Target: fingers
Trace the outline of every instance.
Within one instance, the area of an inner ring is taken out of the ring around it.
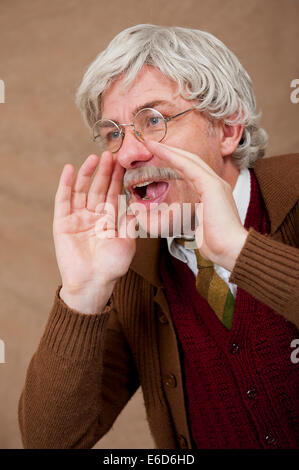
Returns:
[[[118,195],[122,193],[123,182],[124,170],[124,169],[116,160],[112,176],[110,185],[108,191],[106,201],[116,207],[117,207],[118,197]]]
[[[198,172],[202,171],[207,175],[218,176],[209,165],[205,162],[199,156],[178,148],[168,146],[168,145],[160,143],[153,141],[146,141],[145,144],[149,150],[156,154],[160,158],[166,161],[171,164],[174,168],[180,171],[182,175],[188,177],[191,181],[195,182],[198,177]]]
[[[55,198],[54,217],[57,218],[64,217],[70,214],[71,210],[71,199],[72,187],[74,172],[74,167],[70,164],[66,164],[63,169],[60,178],[58,187]]]
[[[97,205],[105,201],[106,199],[107,191],[108,191],[114,166],[113,157],[112,152],[103,152],[99,164],[98,168],[92,183],[89,190],[87,197],[87,209],[94,211]]]
[[[113,171],[110,179],[108,183],[108,191],[104,194],[100,196],[102,200],[98,203],[94,209],[96,213],[101,214],[105,213],[108,214],[113,215],[114,218],[117,217],[118,211],[119,210],[118,203],[118,196],[122,193],[123,183],[124,168],[116,161],[114,165]]]
[[[71,209],[81,209],[86,207],[87,193],[91,179],[91,178],[98,163],[99,158],[95,155],[90,155],[85,161],[80,168],[76,179],[73,188],[71,199]]]
[[[111,202],[114,206],[117,202],[117,197],[122,191],[124,170],[118,162],[114,163],[112,152],[103,152],[98,169],[89,190],[91,179],[99,160],[96,155],[90,155],[85,161],[80,168],[77,177],[74,182],[74,169],[71,164],[67,164],[62,171],[55,199],[55,207],[54,212],[56,217],[63,217],[69,215],[73,209],[81,209],[86,207],[90,210],[94,211],[99,204],[103,202]]]

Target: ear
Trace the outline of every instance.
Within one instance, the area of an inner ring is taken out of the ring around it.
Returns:
[[[222,156],[227,156],[232,154],[235,150],[238,145],[240,140],[241,140],[244,128],[244,125],[238,124],[233,125],[225,124],[224,121],[221,121],[220,136],[220,147]],[[234,116],[229,117],[232,119]]]

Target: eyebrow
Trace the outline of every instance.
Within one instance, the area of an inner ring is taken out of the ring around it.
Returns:
[[[175,105],[172,103],[168,101],[164,100],[153,100],[155,101],[150,101],[138,106],[135,108],[134,109],[132,114],[134,116],[141,110],[145,108],[155,108],[156,106],[160,106],[162,105],[167,106],[172,109],[175,110],[177,109]],[[119,124],[119,121],[114,119],[110,119],[114,122],[118,124]],[[109,118],[104,118],[107,119]]]
[[[142,109],[147,108],[153,108],[160,105],[167,105],[172,108],[176,108],[175,107],[171,102],[164,100],[155,100],[143,104],[135,108],[133,113],[134,115],[139,111]]]

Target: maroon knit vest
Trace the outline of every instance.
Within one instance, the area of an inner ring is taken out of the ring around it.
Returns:
[[[293,364],[290,358],[292,351],[290,345],[292,340],[299,337],[299,330],[291,323],[239,287],[237,289],[235,311],[231,330],[227,330],[214,313],[207,302],[196,290],[194,274],[185,263],[178,260],[170,255],[166,247],[161,258],[161,273],[179,343],[185,388],[186,403],[191,434],[194,448],[220,449],[235,448],[299,448],[299,364]],[[251,187],[250,201],[244,226],[247,230],[251,227],[262,234],[269,233],[269,219],[253,169],[250,169]]]

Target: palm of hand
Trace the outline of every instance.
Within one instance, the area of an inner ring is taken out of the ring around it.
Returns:
[[[53,228],[56,256],[62,279],[64,285],[74,289],[105,282],[110,283],[126,273],[134,255],[136,247],[135,238],[119,238],[117,232],[116,221],[113,222],[116,237],[108,238],[105,223],[99,224],[106,216],[96,212],[96,206],[103,201],[112,204],[116,210],[117,196],[121,190],[122,174],[119,168],[112,172],[113,167],[107,156],[106,160],[99,167],[95,178],[89,191],[87,191],[91,176],[94,171],[97,160],[87,159],[79,171],[77,179],[73,184],[72,171],[70,167],[64,169],[62,173],[59,187],[57,192]],[[108,171],[110,167],[110,180],[104,178],[104,170]],[[84,188],[79,180],[84,181]],[[111,222],[107,225],[112,228]]]

